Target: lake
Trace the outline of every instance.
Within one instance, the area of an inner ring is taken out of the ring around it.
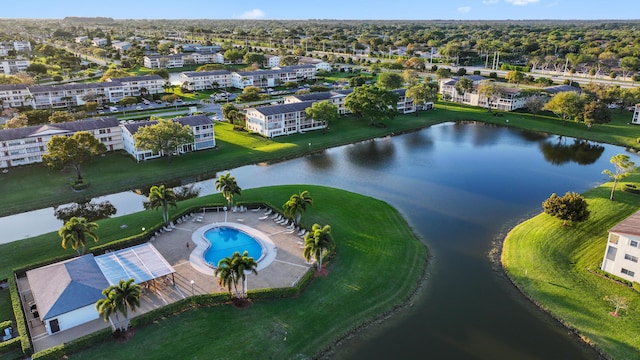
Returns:
[[[300,158],[270,165],[254,165],[233,169],[232,174],[242,188],[284,184],[317,184],[349,190],[385,200],[399,210],[422,240],[427,244],[431,255],[428,278],[411,306],[385,321],[364,331],[335,349],[334,357],[339,359],[424,357],[442,359],[597,359],[597,355],[522,297],[493,267],[488,255],[495,240],[500,238],[518,221],[541,211],[541,203],[552,193],[581,192],[609,180],[601,171],[613,167],[608,161],[613,155],[626,152],[623,148],[561,137],[474,123],[446,123],[404,135],[373,140],[326,150]],[[52,208],[0,219],[0,227],[7,229],[9,223],[21,230],[14,240],[40,232],[57,230],[62,224],[52,216]],[[142,209],[143,197],[131,191],[104,197],[115,204],[120,215]],[[214,179],[198,183],[202,194],[214,193]],[[48,230],[33,227],[34,215],[39,217],[38,225],[47,224]],[[633,161],[638,162],[636,154],[629,154]]]

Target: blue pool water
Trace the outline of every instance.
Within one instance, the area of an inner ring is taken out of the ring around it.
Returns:
[[[210,265],[216,267],[221,259],[232,256],[235,251],[242,253],[247,250],[250,257],[257,261],[261,258],[262,248],[258,241],[249,235],[237,229],[228,227],[217,227],[208,230],[204,233],[204,237],[210,242],[210,246],[204,253],[204,260]]]

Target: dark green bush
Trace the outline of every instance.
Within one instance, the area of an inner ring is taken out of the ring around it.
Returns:
[[[16,281],[14,275],[8,279],[9,288],[14,315],[19,336],[16,338],[20,339],[22,352],[27,356],[31,355],[33,351],[29,338],[26,322],[25,316],[21,303],[20,295],[18,290]]]
[[[591,271],[597,274],[614,281],[618,282],[627,286],[632,287],[632,282],[612,274],[600,269],[592,269]]]

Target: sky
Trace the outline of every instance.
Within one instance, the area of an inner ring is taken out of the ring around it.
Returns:
[[[47,18],[60,19],[66,16],[109,17],[116,19],[279,19],[287,20],[306,19],[429,20],[512,20],[551,19],[570,20],[627,19],[640,20],[640,1],[636,0],[374,0],[209,0],[107,0],[103,1],[71,0],[30,0],[25,3],[4,0],[0,12],[0,18]]]

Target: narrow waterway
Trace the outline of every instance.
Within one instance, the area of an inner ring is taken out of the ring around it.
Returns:
[[[488,255],[493,241],[517,220],[540,211],[542,201],[552,193],[581,192],[607,180],[601,170],[611,168],[610,157],[625,150],[623,148],[479,124],[456,124],[448,123],[431,127],[418,132],[340,147],[277,164],[245,166],[231,171],[242,188],[284,184],[315,184],[341,188],[383,199],[398,208],[428,247],[432,256],[427,280],[418,293],[412,306],[389,319],[368,329],[336,348],[333,357],[342,359],[419,357],[442,359],[589,359],[598,357],[520,296],[492,267]],[[118,207],[120,215],[141,209],[143,197],[130,192],[105,197]],[[34,232],[32,217],[28,213],[0,219],[0,228],[24,226],[21,232]],[[44,209],[40,216],[55,224],[48,231],[56,230],[62,223],[52,218],[53,209]],[[200,183],[202,194],[213,193],[213,179]],[[639,163],[636,155],[630,154],[633,160]]]

